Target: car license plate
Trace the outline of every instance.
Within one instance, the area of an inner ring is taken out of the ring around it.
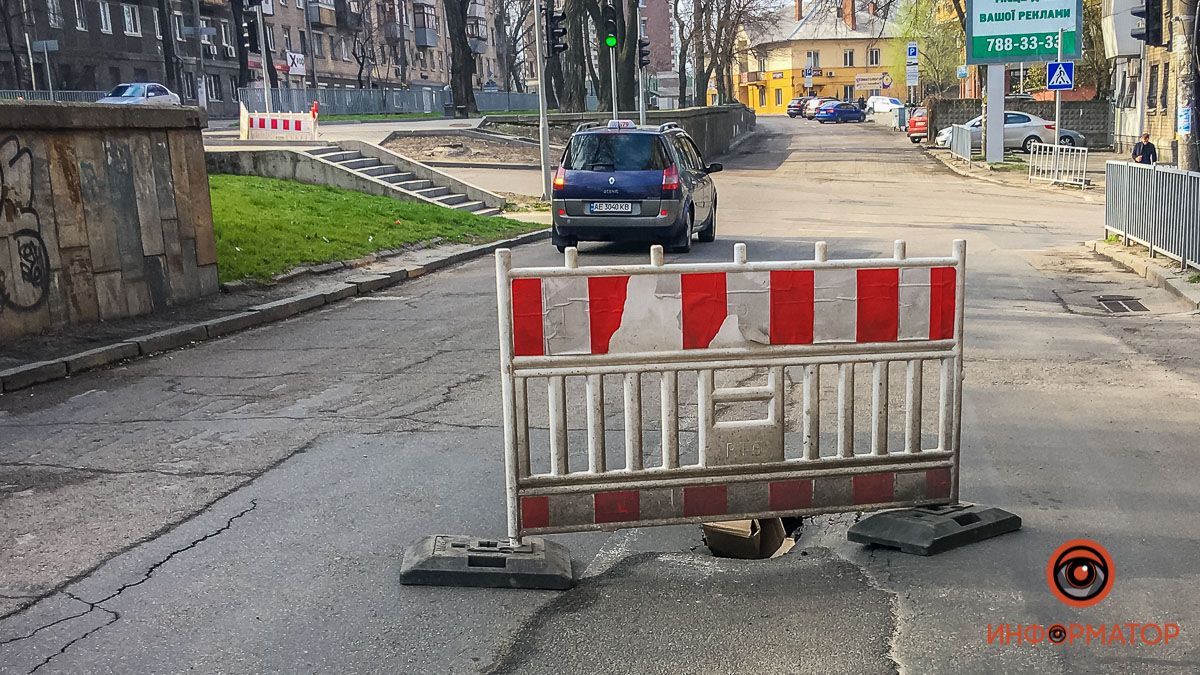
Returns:
[[[632,203],[628,202],[597,202],[591,204],[591,209],[593,213],[632,213]]]

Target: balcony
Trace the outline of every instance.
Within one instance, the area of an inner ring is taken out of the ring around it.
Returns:
[[[382,24],[382,31],[384,42],[389,45],[396,45],[402,43],[405,38],[405,33],[404,26],[394,21],[390,21]]]
[[[475,18],[486,19],[486,9],[484,3],[473,0],[468,6],[467,15],[470,18],[474,17]]]
[[[431,47],[436,47],[438,44],[438,35],[436,29],[424,28],[414,28],[414,43],[417,48]]]
[[[468,16],[466,31],[469,45],[473,54],[480,54],[485,52],[487,48],[487,28],[485,19],[476,17]]]
[[[764,72],[760,71],[751,71],[747,72],[744,72],[739,75],[739,84],[744,85],[757,82],[764,81],[765,77]]]
[[[309,0],[307,8],[309,22],[315,27],[328,28],[336,27],[337,23],[337,17],[336,10],[332,2],[322,2],[314,0]]]
[[[335,5],[336,23],[339,28],[351,31],[356,31],[362,28],[363,21],[362,14],[362,5],[356,0],[336,0]]]

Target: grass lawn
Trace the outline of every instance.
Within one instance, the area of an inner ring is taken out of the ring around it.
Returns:
[[[321,114],[319,119],[323,122],[344,121],[382,121],[399,120],[432,119],[442,118],[443,114],[439,112],[437,113],[400,113],[378,114],[353,114],[331,115]]]
[[[375,251],[438,238],[452,242],[483,243],[538,229],[545,226],[498,217],[484,217],[451,209],[333,188],[267,178],[218,174],[209,176],[220,280],[227,281],[249,278],[267,280],[296,266],[356,258]]]

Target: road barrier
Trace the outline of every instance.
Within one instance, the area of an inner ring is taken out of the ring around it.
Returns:
[[[1107,161],[1106,166],[1105,205],[1105,232],[1120,235],[1127,246],[1131,242],[1148,247],[1151,257],[1161,254],[1180,263],[1182,269],[1193,268],[1200,269],[1200,174],[1160,165],[1147,165],[1124,161]]]
[[[579,267],[576,249],[567,249],[564,267],[513,268],[509,249],[496,252],[509,537],[517,541],[524,535],[956,503],[958,495],[965,267],[965,241],[957,240],[950,258],[907,258],[904,242],[897,241],[892,259],[827,260],[826,245],[819,241],[813,261],[749,262],[744,244],[736,244],[733,262],[664,264],[661,246],[652,247],[649,264]],[[855,443],[855,368],[861,364],[870,368],[870,445]],[[836,371],[835,426],[832,448],[822,444],[822,371]],[[902,439],[889,443],[889,409],[892,398],[905,401]],[[623,453],[608,452],[616,439],[605,431],[610,407],[621,407]],[[926,366],[936,370],[936,398],[926,397]],[[889,387],[891,365],[905,372],[903,387]],[[658,430],[643,428],[647,410],[657,407]],[[609,380],[620,382],[620,395],[605,396]],[[926,408],[936,409],[936,422],[926,423]],[[789,410],[792,395],[798,399],[799,411]],[[686,422],[694,404],[694,429]],[[800,432],[788,432],[789,418]]]
[[[952,155],[967,163],[970,167],[972,163],[972,141],[970,128],[963,125],[952,125],[951,130],[950,143],[949,147]]]
[[[240,108],[239,123],[239,138],[243,140],[279,140],[316,141],[318,132],[318,113],[315,104],[308,113],[250,113],[243,104]]]
[[[443,114],[447,94],[441,89],[420,87],[409,89],[277,88],[271,90],[273,111],[306,112],[315,100],[319,103],[321,111],[327,115],[430,113]],[[536,93],[475,91],[476,106],[482,112],[536,110],[538,105]],[[259,88],[241,88],[238,97],[252,112],[264,111],[265,107],[264,91]]]
[[[1028,159],[1029,165],[1028,181],[1032,182],[1036,180],[1044,180],[1053,184],[1062,183],[1074,185],[1084,188],[1088,185],[1087,174],[1088,148],[1036,142],[1031,145]]]

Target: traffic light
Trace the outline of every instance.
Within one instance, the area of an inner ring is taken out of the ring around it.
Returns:
[[[257,25],[253,24],[249,21],[242,22],[242,44],[245,50],[249,52],[259,52],[258,43]]]
[[[618,45],[617,28],[617,17],[615,7],[611,4],[605,4],[603,7],[604,37],[604,42],[607,47],[614,48]]]
[[[553,3],[548,2],[545,7],[546,24],[545,22],[547,50],[548,56],[556,55],[567,50],[569,46],[564,42],[567,29],[565,25],[566,17],[565,12],[555,11]]]
[[[1163,0],[1141,0],[1139,4],[1135,4],[1131,10],[1131,15],[1140,19],[1131,30],[1131,36],[1152,46],[1166,46],[1163,37]]]
[[[640,68],[647,68],[650,64],[650,40],[647,38],[639,38],[638,43],[638,62]]]

